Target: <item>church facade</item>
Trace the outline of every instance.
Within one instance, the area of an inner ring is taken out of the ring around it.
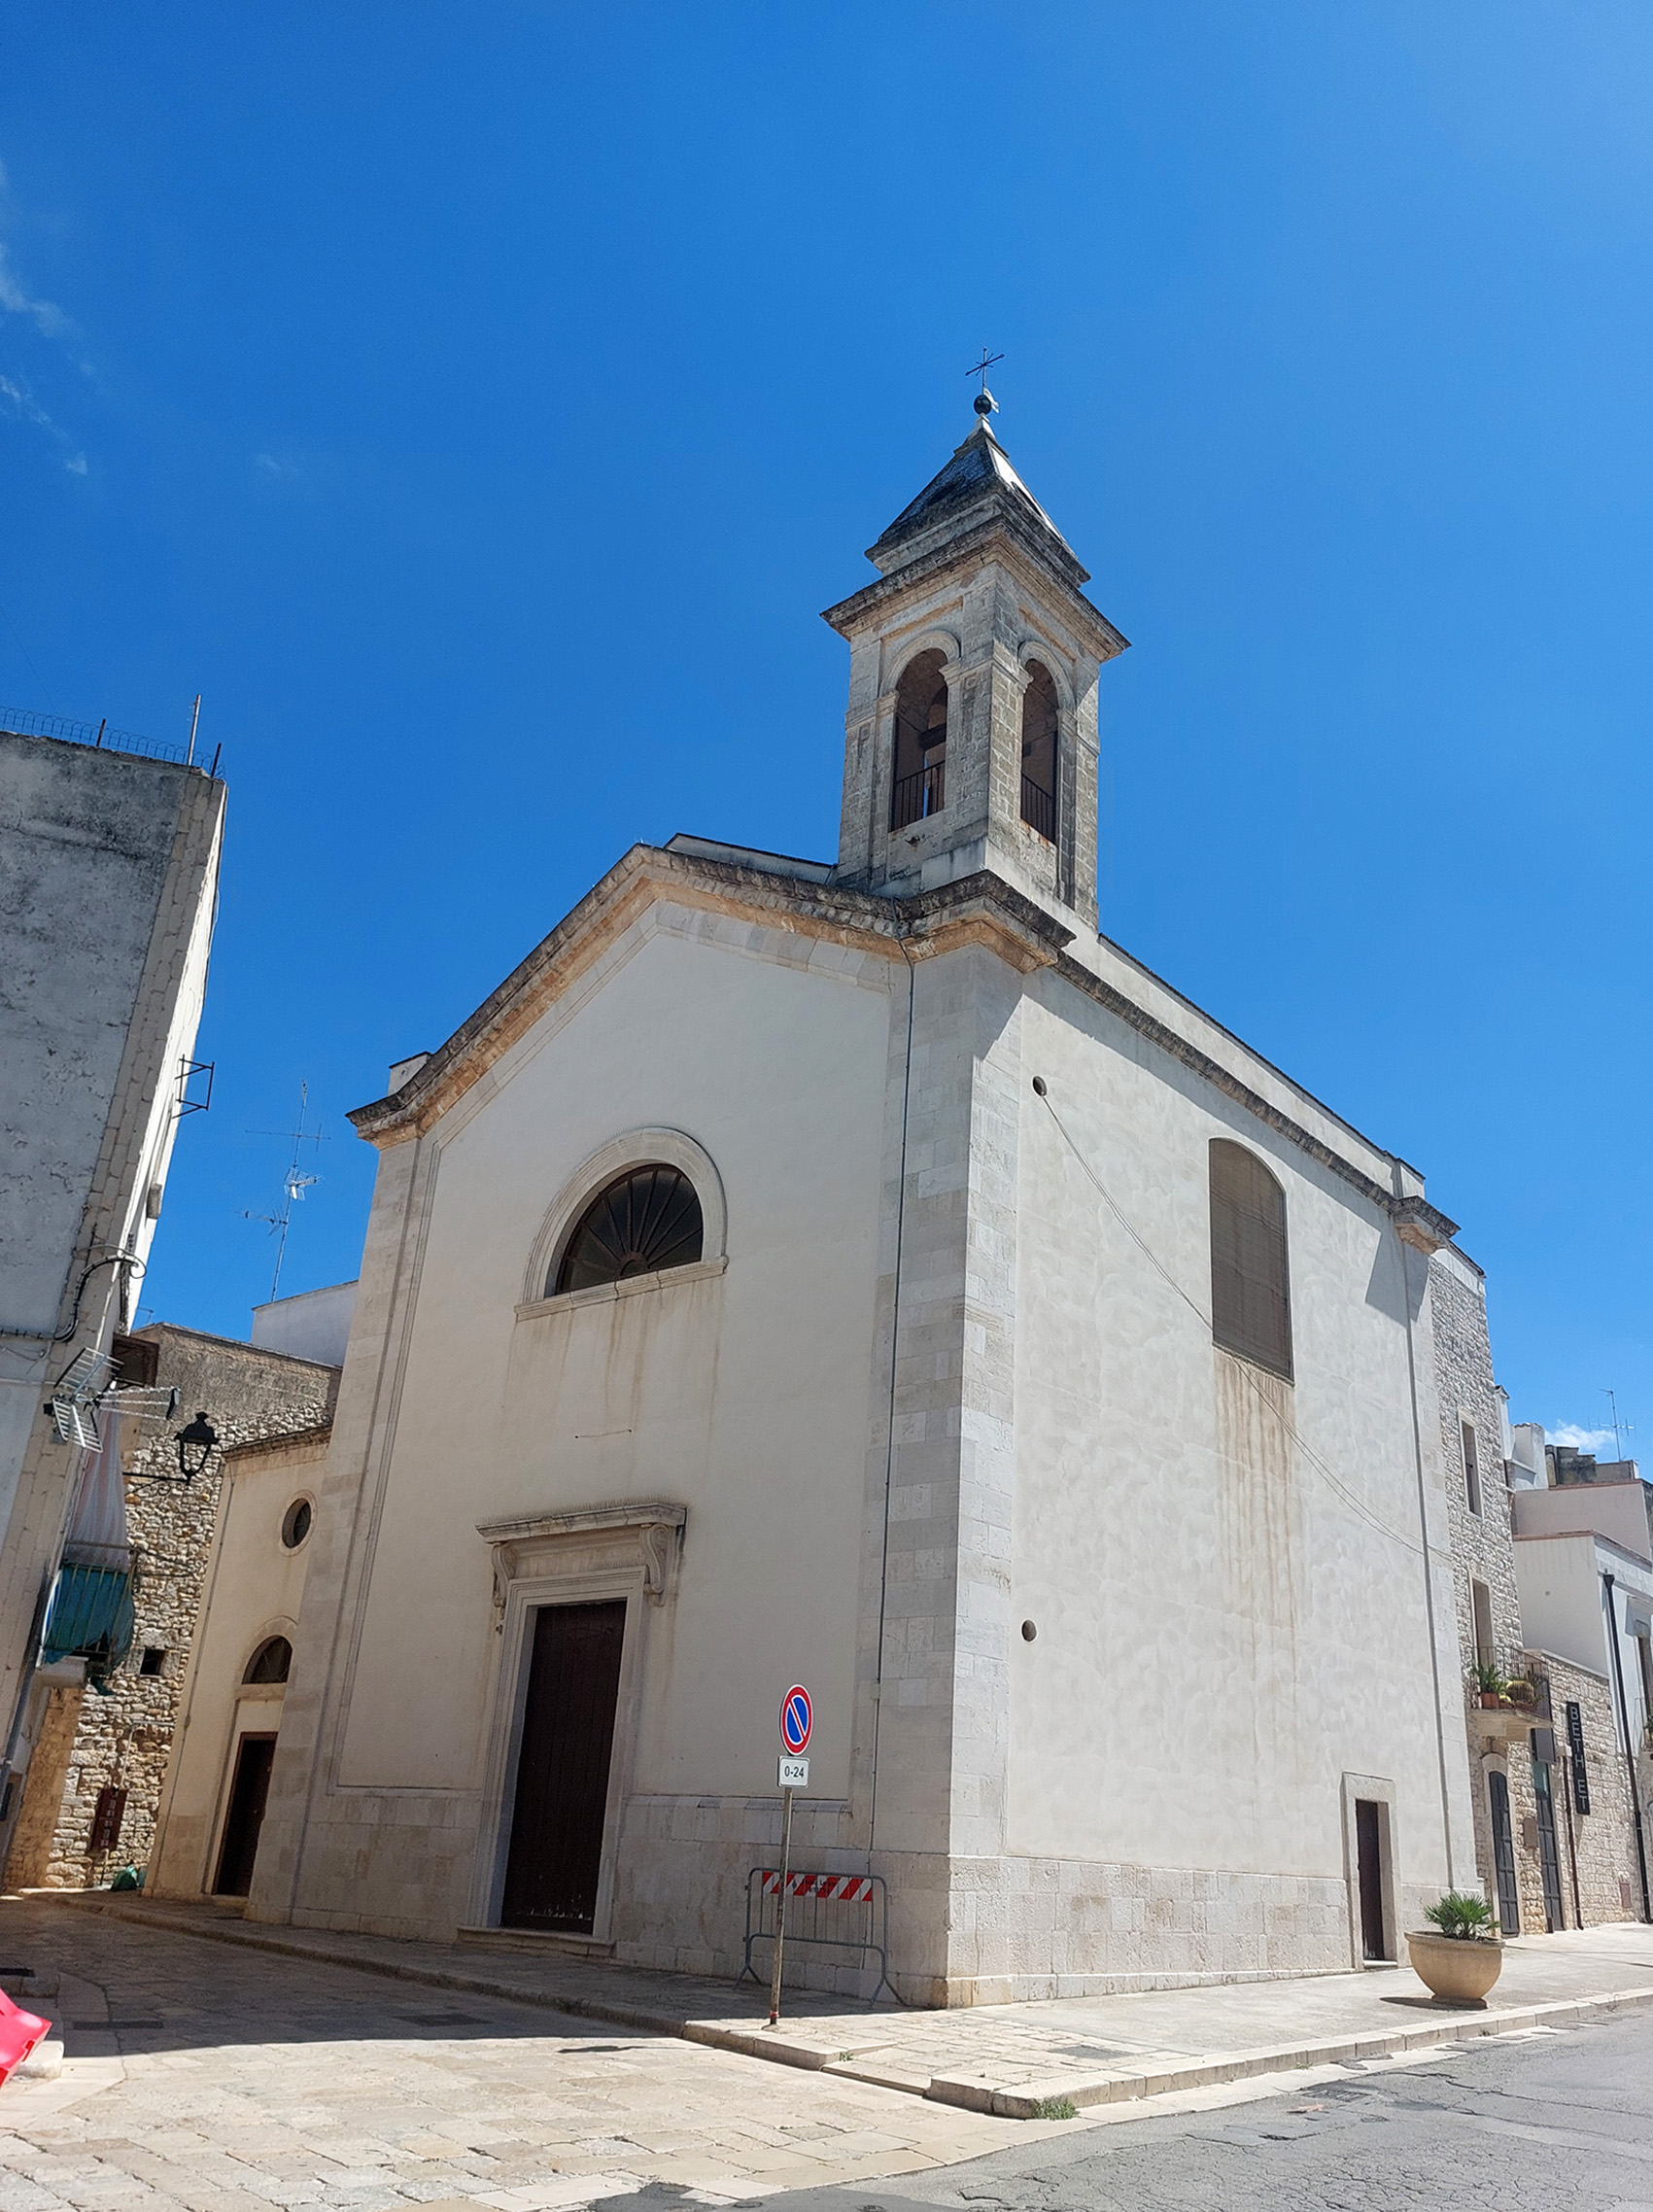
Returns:
[[[750,1870],[775,1862],[778,1705],[788,1684],[808,1683],[817,1715],[794,1863],[885,1884],[891,1978],[910,2002],[956,2004],[1325,1969],[1399,1955],[1399,1932],[1476,1863],[1431,1332],[1429,1256],[1453,1235],[1419,1178],[1096,932],[1097,692],[1124,640],[1085,597],[1085,570],[1012,469],[986,419],[871,551],[878,576],[826,616],[850,646],[839,858],[812,864],[687,837],[631,850],[439,1051],[405,1063],[355,1124],[380,1155],[360,1291],[325,1470],[248,1911],[255,1919],[446,1938],[460,1931],[709,1973],[740,1968]],[[801,1976],[845,1983],[860,1960],[799,1953]]]

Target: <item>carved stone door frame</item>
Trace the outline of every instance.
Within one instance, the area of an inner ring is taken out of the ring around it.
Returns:
[[[492,1547],[497,1661],[490,1689],[482,1815],[467,1918],[474,1927],[499,1926],[535,1611],[548,1605],[625,1600],[627,1607],[596,1913],[590,1944],[608,1944],[622,1814],[633,1785],[650,1620],[674,1595],[687,1517],[685,1505],[661,1500],[571,1508],[480,1524],[476,1533]]]

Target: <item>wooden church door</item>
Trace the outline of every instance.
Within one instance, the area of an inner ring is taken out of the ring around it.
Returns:
[[[625,1601],[543,1607],[536,1611],[501,1913],[503,1925],[590,1934],[594,1926],[615,1721],[626,1608]]]

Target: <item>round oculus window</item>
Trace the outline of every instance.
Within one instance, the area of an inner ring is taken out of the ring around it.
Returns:
[[[282,1541],[287,1548],[295,1549],[303,1543],[310,1531],[314,1514],[309,1499],[299,1498],[289,1506],[282,1524]]]

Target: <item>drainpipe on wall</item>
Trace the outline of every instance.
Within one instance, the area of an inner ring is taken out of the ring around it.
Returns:
[[[868,1860],[869,1872],[876,1841],[878,1756],[880,1745],[891,1503],[896,1409],[909,1123],[910,1119],[914,1016],[915,966],[903,937],[896,940],[908,967],[908,991],[890,1333],[890,1379],[888,1400],[879,1598],[869,1791]]]
[[[1431,1565],[1427,1488],[1413,1332],[1414,1324],[1408,1253],[1412,1248],[1403,1237],[1399,1241],[1401,1262],[1406,1348],[1423,1570],[1425,1607],[1432,1683],[1437,1760],[1448,1889],[1456,1889],[1450,1794],[1432,1569]],[[1425,1262],[1425,1289],[1428,1285],[1428,1259]]]
[[[1650,1897],[1648,1867],[1642,1820],[1635,1768],[1614,1592],[1615,1576],[1605,1571],[1601,1576],[1606,1595],[1607,1626],[1626,1765],[1627,1780],[1636,1838],[1643,1921],[1653,1921],[1653,1901]]]

